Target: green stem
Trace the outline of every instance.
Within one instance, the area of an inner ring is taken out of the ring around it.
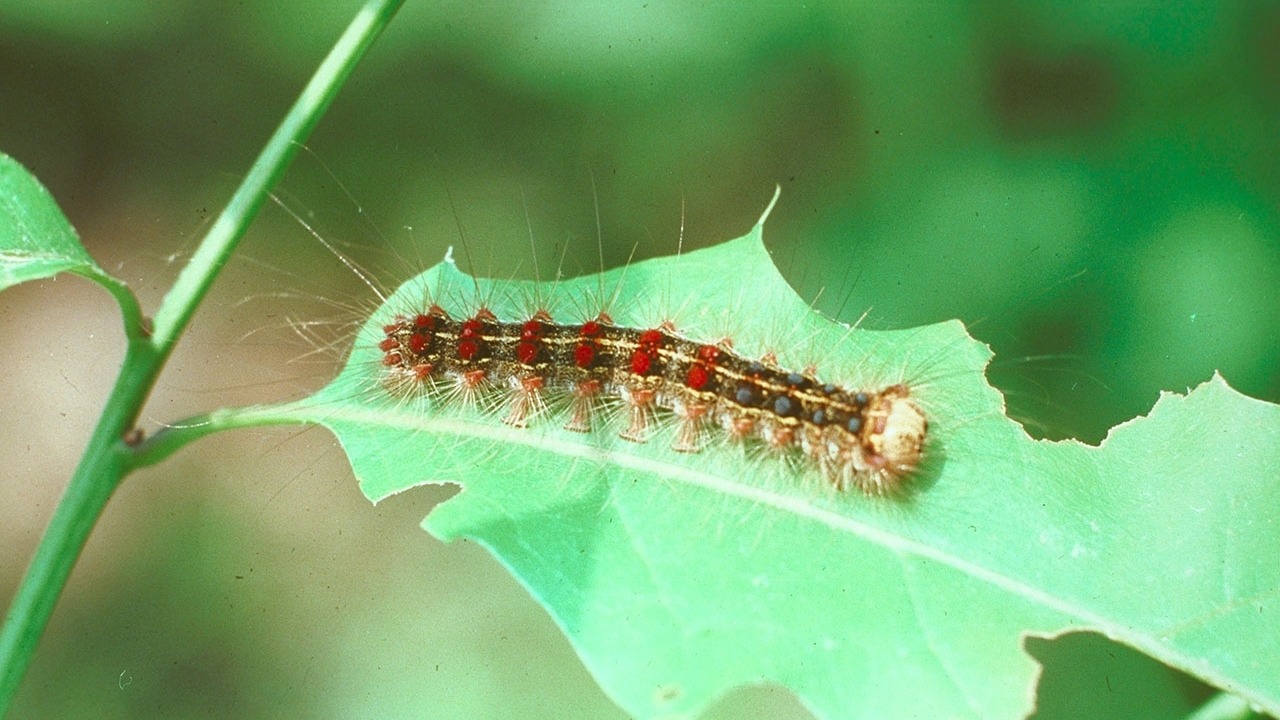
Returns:
[[[144,366],[153,360],[154,354],[147,342],[130,341],[123,368],[90,440],[89,445],[56,509],[9,609],[0,637],[0,717],[6,712],[74,564],[102,510],[128,469],[131,454],[122,439],[150,385],[144,374],[127,370]]]
[[[280,178],[304,141],[354,69],[355,65],[405,0],[368,0],[327,56],[268,142],[238,189],[168,293],[155,318],[154,341],[166,355],[194,313],[217,273],[247,229],[248,223],[267,199],[269,190]]]
[[[145,467],[157,464],[187,445],[209,435],[226,430],[250,427],[261,427],[271,425],[297,425],[313,422],[304,415],[296,412],[296,405],[292,403],[277,405],[265,405],[237,408],[226,408],[195,416],[167,426],[134,448],[133,463],[135,468]]]
[[[156,315],[153,328],[147,328],[132,295],[119,281],[106,284],[120,302],[129,341],[122,369],[85,452],[55,512],[8,610],[0,636],[0,716],[6,714],[64,585],[98,517],[125,475],[159,454],[138,455],[125,441],[168,356],[215,278],[285,169],[368,48],[405,0],[368,0],[327,56],[262,151],[245,178],[165,298]],[[165,442],[166,456],[175,447]]]
[[[147,323],[136,297],[127,284],[95,266],[85,271],[78,273],[102,286],[115,298],[121,309],[124,328],[127,340],[131,343],[135,341],[145,341],[149,334]]]

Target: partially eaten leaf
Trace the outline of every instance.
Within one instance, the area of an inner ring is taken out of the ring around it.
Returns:
[[[481,297],[498,318],[523,321],[548,286],[469,279],[447,260],[404,285],[366,325],[341,376],[315,396],[291,405],[250,412],[323,424],[337,433],[367,496],[375,501],[424,483],[458,482],[463,492],[435,509],[423,525],[439,538],[471,537],[488,547],[550,612],[605,690],[636,718],[692,717],[732,687],[769,680],[787,686],[820,718],[966,717],[1019,719],[1033,710],[1038,667],[1022,646],[1027,636],[1093,629],[1246,699],[1276,715],[1280,706],[1280,408],[1238,395],[1217,376],[1186,395],[1164,395],[1149,416],[1115,428],[1101,447],[1033,440],[1004,415],[1002,399],[982,376],[990,352],[954,322],[894,333],[852,330],[813,313],[780,278],[763,246],[759,224],[745,237],[711,248],[560,283],[554,290],[566,312],[604,298],[616,323],[642,328],[669,316],[691,337],[713,341],[726,331],[743,354],[772,354],[782,367],[802,368],[816,360],[818,374],[855,386],[905,382],[929,415],[925,457],[905,495],[883,499],[838,492],[802,464],[729,441],[700,453],[674,453],[666,436],[635,444],[619,438],[616,423],[585,434],[564,429],[553,414],[525,429],[503,424],[501,403],[390,394],[381,382],[383,325],[434,301],[465,317],[464,297]]]

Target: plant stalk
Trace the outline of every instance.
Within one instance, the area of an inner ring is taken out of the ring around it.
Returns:
[[[58,505],[9,608],[0,636],[0,716],[6,715],[56,603],[96,521],[125,475],[140,466],[133,447],[125,442],[166,360],[212,283],[303,142],[320,119],[362,57],[405,0],[368,0],[336,43],[264,147],[253,166],[164,299],[149,332],[142,317],[120,297],[129,343],[122,369],[85,452]]]
[[[151,379],[144,373],[131,370],[145,367],[154,355],[149,344],[131,342],[120,374],[88,445],[53,515],[11,604],[0,633],[0,716],[4,715],[29,664],[39,639],[89,534],[112,494],[130,468],[131,452],[123,442],[124,433],[131,427],[139,405],[149,389]]]

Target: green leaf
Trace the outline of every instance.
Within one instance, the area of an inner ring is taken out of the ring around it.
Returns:
[[[459,298],[481,296],[501,318],[527,318],[531,298],[550,290],[525,283],[473,281],[447,260],[402,287],[362,330],[347,366],[334,383],[297,405],[248,411],[248,415],[323,423],[337,434],[367,495],[373,502],[426,482],[460,482],[463,492],[434,509],[423,525],[439,538],[472,537],[485,545],[546,606],[605,690],[636,718],[689,717],[734,686],[771,680],[792,688],[819,718],[953,717],[1019,718],[1033,709],[1038,666],[1022,647],[1025,637],[1093,629],[1280,714],[1280,446],[1280,408],[1240,396],[1217,377],[1186,395],[1163,395],[1149,416],[1115,428],[1102,447],[1033,440],[1004,414],[1002,397],[982,377],[990,352],[954,322],[898,332],[851,331],[812,312],[779,277],[762,243],[759,224],[746,237],[711,248],[558,284],[563,318],[617,292],[611,311],[617,323],[649,328],[673,307],[683,333],[712,340],[727,332],[747,355],[774,351],[783,366],[802,367],[817,357],[822,377],[872,385],[906,380],[931,419],[925,458],[906,497],[887,499],[831,491],[815,473],[728,445],[695,455],[672,452],[665,437],[640,445],[618,439],[616,427],[587,434],[567,432],[550,419],[523,430],[500,423],[501,408],[390,397],[378,384],[380,327],[398,312],[418,312],[431,297],[462,315]]]
[[[78,237],[50,194],[22,165],[7,155],[0,153],[0,290],[26,281],[50,277],[68,271],[92,277],[105,275],[80,243]]]

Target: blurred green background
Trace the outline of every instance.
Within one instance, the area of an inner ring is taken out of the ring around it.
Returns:
[[[989,374],[1033,435],[1099,442],[1110,426],[1147,411],[1162,390],[1185,391],[1219,371],[1241,392],[1275,402],[1280,388],[1280,3],[844,3],[426,3],[410,1],[319,127],[279,192],[283,204],[390,286],[464,237],[478,271],[531,278],[530,234],[545,278],[564,247],[568,274],[596,271],[597,211],[607,266],[674,251],[682,225],[685,248],[743,235],[781,183],[765,237],[791,283],[826,312],[873,327],[903,327],[960,317],[998,353]],[[428,489],[371,507],[361,499],[340,452],[323,432],[278,430],[216,437],[129,481],[110,505],[59,607],[15,708],[14,717],[174,718],[349,717],[516,718],[625,717],[598,691],[547,617],[479,547],[437,544],[415,524],[449,489]],[[102,266],[130,281],[151,309],[357,4],[349,1],[46,0],[0,4],[0,145],[47,184]],[[344,325],[373,295],[282,208],[268,206],[175,357],[146,413],[152,426],[217,406],[296,397],[335,373]],[[118,318],[104,293],[63,277],[0,295],[0,458],[0,598],[8,600],[96,417],[122,353]],[[1205,690],[1087,636],[1031,648],[1049,664],[1039,717],[1082,717],[1081,699],[1099,717],[1179,717]],[[787,693],[760,687],[729,698],[715,717],[806,717]],[[1139,705],[1105,705],[1119,693]]]

